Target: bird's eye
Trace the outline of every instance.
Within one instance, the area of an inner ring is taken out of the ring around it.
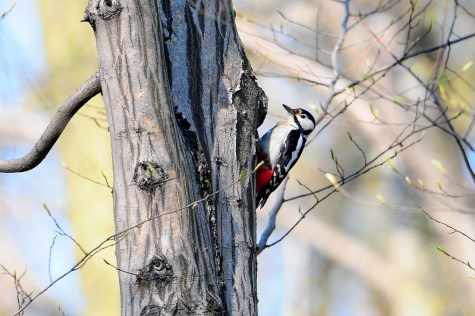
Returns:
[[[306,119],[308,117],[304,114],[302,114],[299,116],[303,119]]]

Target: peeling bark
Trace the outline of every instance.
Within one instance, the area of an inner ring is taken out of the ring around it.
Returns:
[[[254,132],[265,114],[266,98],[256,83],[236,32],[231,1],[212,1],[90,0],[85,17],[93,26],[96,36],[102,89],[110,126],[114,172],[114,207],[116,230],[120,232],[149,218],[153,220],[131,231],[118,241],[116,250],[118,265],[119,272],[123,315],[257,315],[254,192],[252,177],[247,177],[233,185],[243,173],[249,173],[254,167]],[[208,196],[204,203],[193,203]]]

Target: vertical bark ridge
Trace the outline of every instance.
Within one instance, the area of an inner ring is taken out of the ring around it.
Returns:
[[[167,26],[174,32],[167,32],[168,40],[164,43],[169,58],[168,71],[171,75],[172,101],[178,112],[189,123],[190,131],[196,133],[200,148],[204,154],[210,170],[211,187],[214,192],[236,181],[242,172],[247,173],[253,169],[254,139],[256,127],[262,122],[263,116],[257,113],[265,111],[266,103],[265,95],[257,86],[237,35],[234,23],[234,14],[230,1],[209,0],[205,1],[171,1],[165,13],[161,13],[162,24]],[[219,193],[213,200],[209,208],[210,217],[215,219],[215,225],[211,220],[211,231],[216,230],[216,246],[222,286],[221,295],[228,315],[255,314],[256,299],[256,262],[253,248],[255,243],[254,193],[250,179],[245,179],[239,184]],[[180,23],[183,19],[187,23]]]
[[[184,206],[210,193],[222,190],[206,202],[184,211],[162,216],[128,233],[117,245],[118,268],[134,274],[120,273],[123,315],[150,315],[154,313],[186,315],[257,315],[254,192],[252,178],[245,177],[235,185],[229,186],[254,168],[254,135],[261,118],[258,113],[265,110],[267,100],[255,81],[236,32],[231,0],[176,1],[172,0],[114,0],[108,1],[116,11],[106,7],[104,0],[90,0],[87,15],[96,32],[102,87],[110,124],[115,175],[114,184],[114,203],[117,231],[123,230],[149,218]]]
[[[111,1],[120,4],[121,12],[107,20],[101,17],[104,1],[91,1],[87,11],[88,17],[95,27],[103,92],[109,119],[112,138],[114,169],[114,203],[117,231],[122,231],[165,212],[181,208],[199,198],[199,184],[189,178],[189,174],[194,174],[194,164],[176,124],[170,96],[161,40],[162,34],[154,1]],[[221,304],[218,294],[209,293],[209,289],[217,291],[213,248],[202,246],[212,244],[205,209],[200,203],[196,208],[165,215],[128,232],[117,244],[118,268],[129,273],[118,272],[121,282],[122,315],[144,315],[157,310],[167,314],[215,315]]]

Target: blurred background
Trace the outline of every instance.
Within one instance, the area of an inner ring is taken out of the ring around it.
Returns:
[[[475,271],[471,268],[475,262],[474,191],[474,182],[467,167],[474,164],[472,126],[474,122],[475,39],[468,39],[450,46],[450,50],[421,54],[390,67],[398,57],[461,38],[475,30],[475,4],[470,1],[351,1],[349,9],[352,14],[345,25],[345,3],[340,1],[235,0],[237,28],[259,82],[269,98],[269,114],[259,131],[261,135],[286,115],[281,103],[305,108],[323,119],[310,137],[305,152],[290,174],[285,194],[286,201],[278,215],[276,229],[267,244],[274,244],[258,256],[259,314],[265,315],[475,315]],[[0,314],[10,316],[18,307],[13,275],[20,279],[25,291],[36,293],[70,269],[83,254],[66,233],[88,251],[114,233],[111,191],[107,184],[112,182],[110,145],[106,118],[101,98],[94,98],[76,115],[44,162],[34,170],[25,173],[0,176]],[[62,101],[97,69],[94,35],[89,25],[81,22],[87,1],[1,0],[0,41],[0,159],[17,158],[29,151]],[[30,306],[25,315],[119,315],[119,297],[116,271],[102,261],[115,262],[113,249],[109,248],[96,255],[81,269],[62,279]],[[267,213],[274,201],[271,197],[263,210],[258,210],[258,239],[267,222]],[[466,160],[453,138],[455,133],[464,145]],[[328,173],[337,181],[346,179],[336,192]],[[453,131],[439,120],[445,117],[450,119]],[[47,207],[60,227],[61,231],[47,212]],[[443,112],[434,102],[443,103]]]

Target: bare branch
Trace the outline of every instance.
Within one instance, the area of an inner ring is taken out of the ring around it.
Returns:
[[[349,7],[349,0],[344,1],[345,9],[345,15],[342,24],[342,28],[339,37],[335,46],[332,53],[331,57],[333,72],[333,77],[329,85],[329,90],[327,96],[322,105],[322,109],[324,113],[326,113],[332,101],[335,96],[335,87],[337,82],[341,77],[342,75],[339,64],[338,55],[341,50],[347,34],[348,30],[348,22],[350,14]],[[317,120],[316,125],[323,119],[325,115],[323,115]]]
[[[287,182],[289,178],[288,179],[288,175],[282,182],[276,192],[276,201],[273,206],[269,213],[269,220],[267,226],[263,232],[260,238],[259,242],[257,246],[257,256],[267,247],[267,241],[270,236],[273,232],[275,228],[275,224],[277,215],[280,210],[282,205],[284,201],[284,195],[286,187]]]
[[[44,132],[32,150],[24,157],[10,160],[0,161],[0,172],[5,173],[11,173],[28,171],[36,167],[45,158],[63,131],[70,120],[79,109],[94,96],[101,92],[101,88],[99,74],[95,73],[74,92],[70,95],[57,111]]]

